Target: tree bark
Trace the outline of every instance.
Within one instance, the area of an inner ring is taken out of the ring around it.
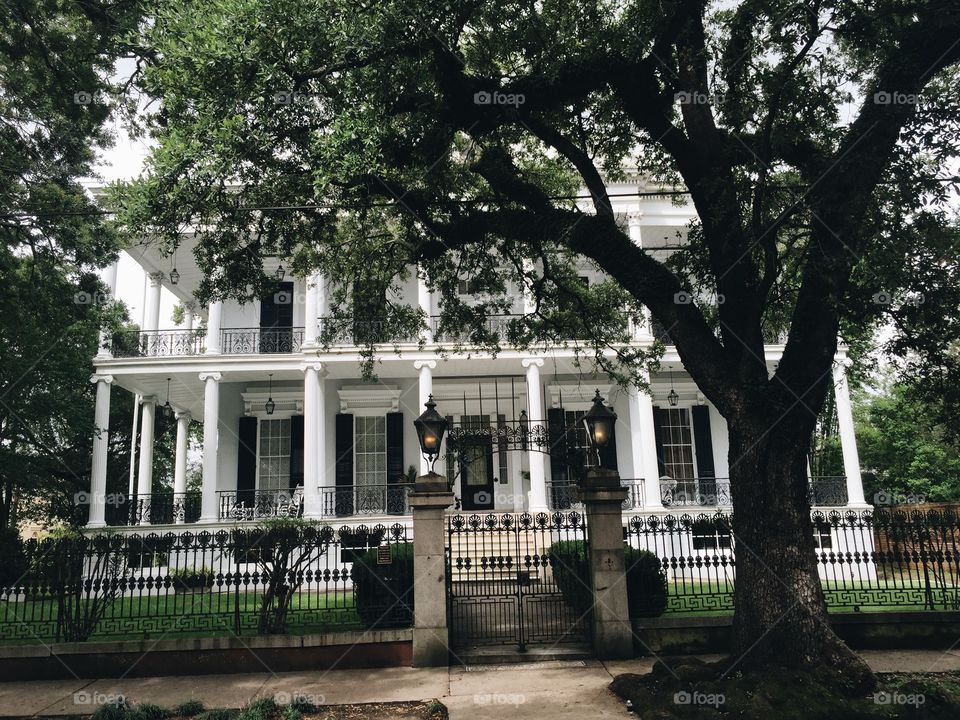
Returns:
[[[808,669],[825,665],[849,675],[857,685],[871,686],[873,676],[867,665],[846,646],[830,627],[824,597],[818,574],[807,485],[806,461],[810,436],[809,419],[792,416],[773,416],[755,408],[728,420],[730,476],[734,513],[733,529],[736,552],[736,572],[733,656],[739,669],[757,669],[774,665]]]

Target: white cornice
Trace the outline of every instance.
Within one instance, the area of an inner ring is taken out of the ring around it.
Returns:
[[[342,386],[338,392],[341,413],[359,409],[382,409],[396,412],[399,408],[400,390],[395,386],[381,384],[368,386]]]

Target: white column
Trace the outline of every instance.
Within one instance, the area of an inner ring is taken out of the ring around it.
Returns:
[[[156,407],[156,398],[152,396],[142,398],[141,405],[142,411],[140,448],[137,490],[140,496],[152,493],[152,478]]]
[[[304,338],[302,348],[311,348],[316,346],[316,342],[319,332],[318,318],[319,314],[319,288],[320,278],[316,273],[312,273],[305,278],[306,292],[305,303]]]
[[[632,242],[638,247],[643,247],[641,222],[643,215],[641,209],[627,212],[628,234]],[[634,335],[635,339],[646,340],[652,340],[650,329],[650,318],[648,309],[643,308],[643,321],[638,325],[634,327]]]
[[[114,376],[107,374],[93,374],[89,380],[96,385],[95,411],[90,492],[88,499],[89,505],[88,528],[105,528],[105,512],[110,404],[110,387]]]
[[[139,425],[141,396],[137,393],[134,397],[132,416],[132,424],[130,440],[130,460],[129,467],[128,496],[132,497],[136,491],[137,455],[137,437]]]
[[[525,286],[522,288],[523,312],[526,315],[532,314],[536,308],[536,301],[529,287]],[[534,266],[533,261],[528,259],[524,259],[522,264],[525,277],[533,274]]]
[[[219,513],[217,502],[218,447],[219,417],[219,382],[222,376],[217,371],[199,374],[200,380],[204,382],[204,428],[202,478],[201,521],[217,521]]]
[[[540,368],[544,363],[543,359],[537,358],[526,358],[521,361],[523,367],[527,368],[526,379],[527,383],[528,415],[531,425],[546,422],[540,379]],[[528,497],[528,505],[530,512],[547,511],[545,456],[543,452],[531,448],[529,454],[530,489]]]
[[[174,483],[173,487],[174,497],[174,517],[177,524],[185,522],[184,512],[179,512],[178,503],[182,503],[185,511],[185,499],[187,476],[187,457],[189,434],[189,425],[192,417],[189,412],[179,411],[175,414],[177,422],[174,471]]]
[[[184,328],[188,331],[192,331],[194,327],[195,319],[196,306],[192,301],[184,303]]]
[[[102,281],[106,285],[108,296],[103,300],[112,302],[115,298],[117,281],[118,262],[115,261],[104,269]],[[104,359],[112,357],[111,336],[107,329],[103,328],[100,332],[97,358],[102,358]]]
[[[418,304],[421,310],[425,313],[426,317],[427,328],[423,335],[425,343],[432,343],[434,339],[433,330],[433,301],[432,294],[427,284],[425,272],[422,268],[418,268],[417,276],[418,286]]]
[[[436,366],[436,362],[431,360],[419,360],[414,362],[414,366],[419,372],[418,396],[419,400],[419,404],[417,410],[417,416],[425,410],[424,405],[428,400],[433,391],[433,382],[432,371]],[[420,463],[420,474],[425,475],[429,470],[429,465],[426,459],[421,454]]]
[[[326,441],[324,418],[325,395],[324,380],[326,373],[321,363],[313,362],[306,365],[303,369],[305,374],[304,385],[304,516],[310,518],[322,517],[322,497],[319,487],[327,485],[323,481],[327,474],[325,455]]]
[[[155,331],[159,329],[160,302],[163,274],[159,272],[147,274],[148,283],[148,287],[145,300],[144,313],[144,331]]]
[[[846,479],[848,499],[848,505],[859,506],[866,504],[864,496],[854,425],[852,410],[846,374],[847,368],[853,363],[850,359],[844,356],[836,360],[833,367],[833,375],[836,405],[844,469]]]
[[[634,386],[630,386],[628,390],[630,431],[635,475],[643,478],[644,506],[649,509],[658,510],[663,508],[659,482],[659,467],[657,458],[652,399],[649,394]]]
[[[210,355],[218,355],[222,353],[221,340],[222,306],[222,301],[217,300],[210,303],[208,307],[206,337],[206,349],[205,354]]]

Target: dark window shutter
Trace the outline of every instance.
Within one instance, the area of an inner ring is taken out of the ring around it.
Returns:
[[[354,427],[352,414],[338,413],[335,417],[335,511],[337,515],[349,515],[353,513],[353,467]]]
[[[665,475],[665,471],[663,445],[663,433],[662,429],[665,422],[666,411],[657,406],[653,406],[654,424],[654,429],[655,441],[658,464],[658,469],[660,476]]]
[[[258,421],[256,417],[241,417],[239,420],[238,437],[237,494],[237,498],[244,506],[253,507],[256,482],[257,440]]]
[[[291,419],[290,467],[290,488],[294,489],[304,484],[304,417],[301,415],[293,415]]]
[[[616,439],[616,429],[615,425],[611,434],[610,441],[606,447],[600,449],[598,454],[600,462],[600,467],[610,470],[618,470],[618,465]]]
[[[692,421],[698,472],[699,478],[715,478],[715,467],[713,453],[709,414],[709,408],[705,406],[693,406],[692,411]]]
[[[563,408],[549,408],[547,412],[549,451],[551,462],[551,483],[562,485],[568,483],[567,436],[565,425],[565,416]]]
[[[396,484],[404,482],[403,432],[403,412],[387,412],[386,417],[386,484]]]

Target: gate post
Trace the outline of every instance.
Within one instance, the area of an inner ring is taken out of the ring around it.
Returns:
[[[414,490],[408,495],[413,521],[414,567],[414,618],[412,663],[414,667],[447,666],[449,662],[447,599],[444,512],[455,500],[444,477],[431,472],[417,478]]]
[[[594,652],[598,659],[625,659],[633,657],[633,634],[629,614],[625,569],[625,556],[622,523],[622,505],[628,494],[628,489],[620,486],[619,475],[614,471],[591,467],[587,473],[586,481],[580,489],[580,497],[584,503],[587,526],[592,598],[592,640]]]

